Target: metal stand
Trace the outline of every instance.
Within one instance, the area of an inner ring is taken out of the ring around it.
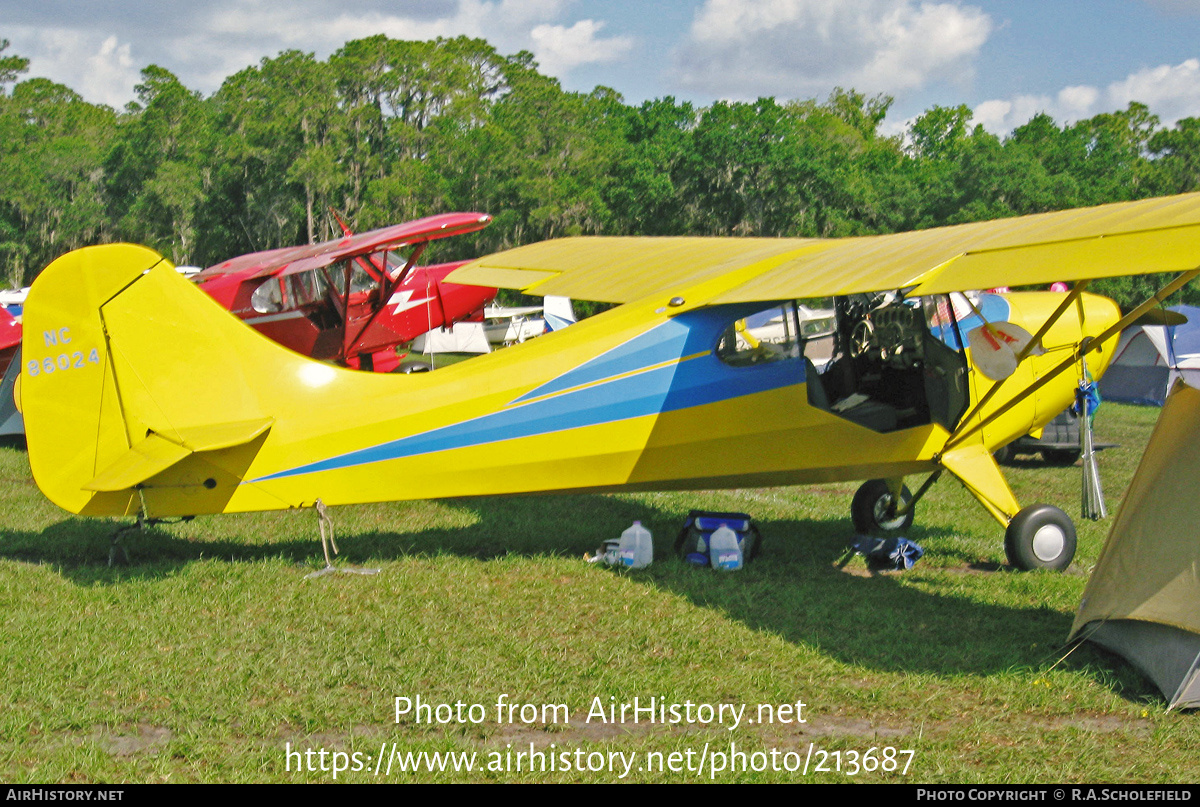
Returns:
[[[380,569],[354,568],[338,568],[333,566],[329,550],[331,545],[335,555],[340,552],[334,539],[334,531],[332,521],[328,515],[326,506],[319,497],[314,506],[317,512],[322,544],[326,565],[323,569],[311,573],[305,576],[305,580],[324,576],[328,574],[337,573],[372,575],[380,573]]]

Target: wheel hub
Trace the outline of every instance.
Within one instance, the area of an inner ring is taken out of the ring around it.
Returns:
[[[891,531],[900,528],[904,522],[904,516],[895,516],[895,506],[891,495],[884,495],[876,502],[874,510],[875,520],[878,525],[885,531]]]
[[[1032,549],[1035,556],[1043,562],[1051,562],[1060,556],[1064,550],[1066,540],[1062,529],[1056,525],[1048,524],[1039,528],[1034,535],[1032,542]]]

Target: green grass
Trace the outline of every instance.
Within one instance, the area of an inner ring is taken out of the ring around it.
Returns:
[[[0,648],[0,777],[11,782],[213,782],[332,781],[332,772],[286,771],[285,749],[363,754],[372,767],[381,749],[475,752],[481,765],[529,749],[571,755],[638,753],[638,762],[736,748],[805,759],[809,748],[840,753],[842,772],[726,771],[705,773],[631,770],[633,781],[1160,782],[1193,782],[1200,778],[1200,730],[1195,715],[1167,711],[1159,693],[1121,660],[1086,645],[1067,655],[1062,643],[1110,523],[1081,523],[1077,560],[1066,574],[1012,572],[1004,563],[1001,530],[955,481],[944,478],[922,503],[910,537],[926,547],[927,555],[910,572],[871,575],[860,557],[838,566],[852,532],[847,510],[856,485],[673,494],[476,499],[339,508],[332,511],[344,565],[380,568],[376,576],[341,575],[304,579],[322,564],[315,513],[308,511],[201,518],[135,533],[126,540],[134,565],[108,568],[109,537],[118,522],[70,517],[47,502],[32,483],[22,449],[0,448],[0,596],[6,637]],[[736,575],[693,568],[672,557],[669,544],[692,507],[750,511],[765,535],[762,557]],[[585,723],[591,704],[630,701],[633,697],[737,705],[804,703],[805,724],[718,726]],[[1100,456],[1111,513],[1131,477],[1158,411],[1107,404],[1099,414],[1098,438],[1122,444]],[[1050,501],[1077,515],[1081,471],[1029,461],[1006,469],[1021,502]],[[581,771],[398,773],[385,777],[366,771],[339,772],[338,781],[614,781],[618,773]],[[656,562],[645,570],[626,574],[582,560],[637,518],[655,533]],[[480,704],[488,715],[483,723],[395,721],[394,698],[419,696],[426,702]],[[499,696],[518,704],[566,704],[567,724],[494,720]],[[848,771],[854,754],[887,747],[914,751],[908,772]]]

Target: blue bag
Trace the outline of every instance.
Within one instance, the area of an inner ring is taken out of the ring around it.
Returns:
[[[749,515],[744,513],[691,510],[675,542],[676,553],[695,565],[709,565],[709,542],[713,533],[724,524],[736,533],[743,558],[747,562],[757,556],[761,545],[761,534]]]

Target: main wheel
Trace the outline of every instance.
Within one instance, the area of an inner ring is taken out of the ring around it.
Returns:
[[[1005,551],[1010,564],[1022,570],[1046,569],[1060,571],[1068,567],[1076,551],[1076,532],[1072,521],[1068,515],[1058,508],[1047,504],[1035,504],[1020,510],[1010,523],[1005,535]]]
[[[894,501],[886,480],[874,479],[866,482],[858,489],[851,503],[851,516],[856,532],[867,535],[902,531],[912,526],[914,514],[913,509],[909,509],[901,516],[894,515]],[[902,486],[901,501],[906,504],[911,500],[911,494],[907,486]]]

